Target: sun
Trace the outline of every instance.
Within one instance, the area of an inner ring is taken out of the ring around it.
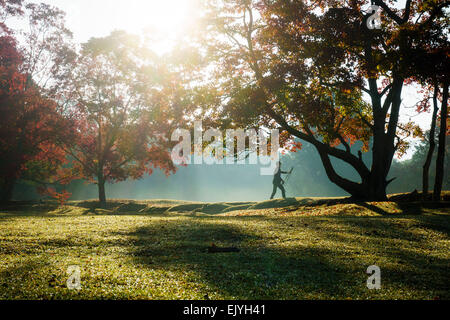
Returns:
[[[196,0],[127,0],[121,10],[120,15],[123,20],[123,29],[135,33],[144,33],[154,39],[156,43],[160,42],[165,43],[169,42],[183,35],[190,27],[194,23],[196,6],[195,4]]]
[[[189,9],[189,1],[183,0],[128,0],[125,5],[121,8],[121,14],[125,23],[130,27],[128,28],[136,29],[149,26],[153,29],[157,30],[162,33],[174,33],[179,32],[181,25],[185,22],[186,18],[185,15]]]
[[[161,53],[169,50],[172,44],[190,30],[195,25],[199,13],[201,0],[84,0],[41,0],[66,12],[66,19],[68,27],[74,32],[75,39],[79,42],[84,42],[93,37],[103,37],[115,30],[124,30],[130,33],[143,35],[152,39],[152,48],[157,52]]]

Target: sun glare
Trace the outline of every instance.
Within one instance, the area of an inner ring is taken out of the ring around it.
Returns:
[[[133,6],[129,8],[125,19],[131,32],[138,33],[144,32],[146,36],[150,38],[154,46],[154,50],[161,52],[168,50],[171,46],[192,28],[195,24],[196,11],[195,0],[148,0],[144,1],[140,0],[135,0]]]
[[[119,0],[46,0],[45,2],[56,6],[67,12],[66,18],[69,27],[74,33],[76,39],[82,42],[87,41],[91,36],[99,37],[108,35],[112,30],[124,30],[132,33],[144,35],[150,38],[152,42],[153,49],[158,52],[163,52],[169,49],[173,43],[191,29],[195,24],[198,8],[198,0],[129,0],[125,1]]]
[[[186,25],[190,22],[189,17],[192,12],[192,7],[193,1],[187,0],[132,0],[127,2],[127,4],[120,13],[123,17],[124,21],[129,29],[140,31],[143,29],[150,29],[162,36],[173,36],[181,33]]]

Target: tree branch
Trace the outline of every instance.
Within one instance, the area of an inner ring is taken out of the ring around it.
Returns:
[[[405,9],[405,13],[403,17],[402,18],[395,14],[395,12],[391,10],[385,2],[381,0],[373,0],[373,4],[380,6],[386,13],[388,17],[394,20],[397,24],[401,25],[405,23],[409,20],[410,12],[411,0],[407,0],[406,6]]]

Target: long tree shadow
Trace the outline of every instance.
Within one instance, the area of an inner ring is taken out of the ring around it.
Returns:
[[[442,241],[440,246],[444,246],[450,235],[450,220],[448,216],[433,216],[401,216],[401,220],[394,217],[336,217],[321,219],[309,219],[308,232],[314,233],[316,237],[330,243],[337,244],[333,252],[334,256],[344,264],[350,261],[346,268],[351,269],[350,263],[357,265],[366,266],[377,264],[382,270],[383,280],[387,287],[401,287],[426,292],[434,292],[442,297],[450,297],[450,283],[448,279],[448,269],[450,262],[449,256],[442,256],[442,248],[437,250],[437,241]],[[282,220],[273,220],[274,228]]]
[[[356,204],[365,208],[371,211],[384,216],[403,215],[421,215],[424,213],[423,208],[426,207],[424,203],[420,203],[420,202],[415,203],[395,202],[395,203],[398,207],[399,210],[400,208],[401,213],[392,213],[388,212],[381,207],[379,207],[370,203],[364,202],[357,202]]]
[[[342,285],[346,283],[351,287],[359,286],[362,290],[365,286],[352,275],[348,273],[332,260],[333,252],[324,248],[289,246],[284,247],[271,245],[263,236],[247,231],[234,225],[205,218],[192,218],[185,220],[182,225],[159,222],[158,221],[127,234],[133,243],[130,254],[138,265],[153,269],[195,272],[198,281],[215,291],[209,294],[235,299],[296,299],[307,298],[309,294],[321,295],[325,298],[344,295],[349,289]],[[208,254],[207,247],[212,243],[218,246],[237,246],[242,250],[238,253],[230,253]]]
[[[56,286],[56,278],[53,274],[48,274],[43,271],[49,264],[48,259],[40,257],[30,256],[23,259],[21,262],[7,265],[0,273],[0,300],[17,299],[44,299],[49,297],[48,293],[43,290],[40,295],[35,292],[30,292],[38,286],[46,285],[46,289]],[[38,277],[40,281],[36,281]]]
[[[369,210],[379,214],[382,215],[392,215],[381,208],[366,202],[358,202],[357,204]]]

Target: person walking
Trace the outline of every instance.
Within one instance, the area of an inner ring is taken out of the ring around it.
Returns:
[[[279,161],[277,164],[277,168],[276,168],[273,180],[273,191],[270,199],[272,200],[274,197],[277,191],[277,189],[280,189],[282,193],[282,197],[286,200],[286,193],[285,189],[283,185],[285,181],[281,178],[281,174],[291,174],[292,170],[289,172],[282,171],[281,168],[282,163]]]

